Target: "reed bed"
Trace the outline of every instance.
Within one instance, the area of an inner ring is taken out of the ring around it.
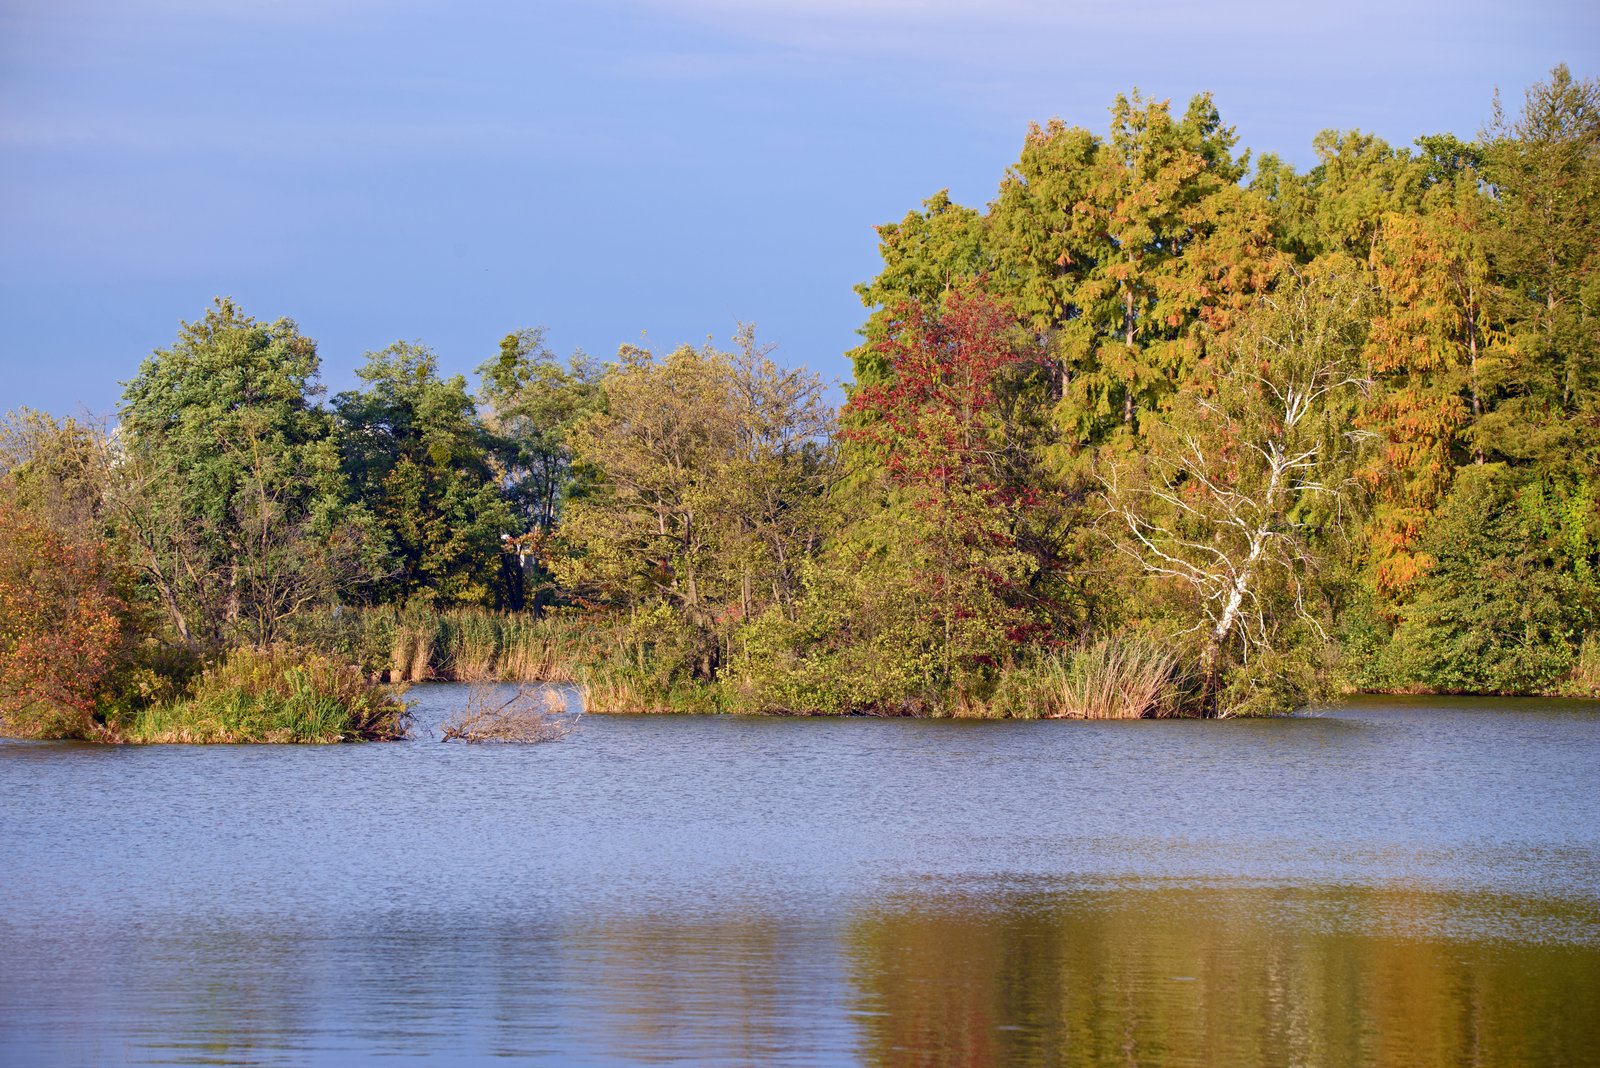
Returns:
[[[583,625],[566,617],[549,615],[536,619],[531,616],[459,609],[428,615],[402,615],[395,621],[394,656],[389,667],[390,678],[399,681],[449,680],[465,682],[576,682],[584,655],[594,644]]]
[[[626,714],[643,713],[671,713],[694,714],[772,711],[735,705],[731,692],[718,684],[699,680],[680,679],[667,681],[652,673],[612,664],[584,670],[578,683],[585,712]]]
[[[398,683],[433,681],[489,682],[577,682],[584,665],[598,663],[607,653],[605,626],[559,610],[538,616],[467,608],[438,610],[422,607],[403,609],[386,606],[307,613],[295,619],[290,630],[296,642],[349,660],[371,674]]]
[[[1135,719],[1179,716],[1193,710],[1194,682],[1182,659],[1168,647],[1138,635],[1115,634],[1010,670],[1003,676],[990,702],[954,712],[958,715],[1008,716],[1020,718]]]
[[[440,610],[414,606],[353,609],[304,617],[296,627],[301,643],[347,659],[374,677],[397,683],[432,681],[579,684],[585,711],[600,713],[779,711],[757,691],[669,676],[657,661],[657,652],[630,630],[627,622],[563,609],[538,616],[467,608]],[[1154,639],[1121,632],[1005,670],[992,690],[958,688],[941,700],[877,711],[881,714],[998,718],[1132,719],[1177,716],[1193,712],[1194,681],[1179,655]]]
[[[1111,636],[1073,652],[1065,661],[1060,657],[1050,660],[1047,672],[1051,685],[1049,696],[1053,698],[1046,715],[1053,718],[1116,719],[1157,718],[1181,714],[1186,681],[1181,662],[1174,653],[1153,641],[1135,636]]]
[[[585,672],[579,685],[584,711],[600,713],[643,713],[659,709],[661,703],[652,699],[653,691],[643,685],[632,674],[614,671],[599,670]]]

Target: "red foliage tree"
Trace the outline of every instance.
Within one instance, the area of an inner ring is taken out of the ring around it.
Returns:
[[[1022,603],[1038,562],[1018,544],[1028,511],[1039,505],[1039,494],[1025,479],[1028,452],[1015,427],[1011,407],[1018,391],[1006,387],[1036,362],[1008,305],[972,286],[948,292],[940,308],[910,301],[895,308],[883,334],[869,344],[890,374],[885,382],[858,387],[845,407],[846,438],[878,453],[890,486],[902,491],[919,522],[913,524],[920,550],[916,579],[931,599],[929,607],[943,625],[947,668],[957,659],[990,663],[1004,651],[994,638],[1017,640],[1033,625]]]

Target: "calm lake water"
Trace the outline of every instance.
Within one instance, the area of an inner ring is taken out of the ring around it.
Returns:
[[[1267,722],[1019,723],[590,716],[565,740],[535,747],[446,746],[432,741],[339,747],[111,747],[0,742],[0,1064],[338,1064],[412,1057],[440,1063],[779,1065],[1575,1065],[1600,1063],[1600,709],[1552,702],[1385,699],[1352,703],[1320,717]],[[460,687],[415,689],[424,728],[464,698]]]

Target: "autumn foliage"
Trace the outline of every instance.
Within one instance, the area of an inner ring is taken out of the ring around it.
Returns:
[[[1037,364],[1008,305],[974,286],[952,290],[937,308],[918,302],[903,303],[872,346],[888,372],[886,380],[858,388],[845,408],[846,437],[880,458],[890,488],[902,492],[914,518],[905,528],[921,548],[912,576],[929,600],[928,609],[943,626],[945,670],[951,673],[960,659],[992,663],[1033,624],[1027,608],[1028,584],[1040,565],[1022,546],[1022,534],[1041,499],[1041,486],[1029,476],[1023,430],[1014,418],[1016,386]]]
[[[1001,469],[995,405],[1000,377],[1029,362],[1017,344],[1017,325],[1007,305],[974,287],[951,292],[939,310],[914,301],[901,304],[884,337],[873,345],[890,370],[889,381],[857,388],[846,407],[846,417],[857,417],[849,437],[882,450],[889,471],[898,483],[944,490],[965,484],[990,495],[1000,489]]]
[[[472,388],[419,342],[369,352],[359,388],[325,401],[315,343],[288,318],[260,322],[222,298],[128,382],[114,433],[25,411],[0,420],[0,709],[10,732],[130,741],[319,740],[387,735],[352,711],[371,677],[570,678],[607,709],[940,715],[1269,714],[1301,707],[1337,689],[1600,693],[1600,224],[1600,85],[1561,66],[1471,142],[1436,133],[1402,148],[1360,131],[1323,131],[1309,171],[1243,151],[1208,93],[1181,107],[1135,94],[1117,97],[1101,132],[1056,119],[1032,128],[987,207],[962,207],[943,190],[878,232],[881,271],[855,288],[866,309],[847,405],[836,413],[821,379],[739,327],[736,350],[621,348],[612,362],[554,358],[538,328],[508,333]]]
[[[25,735],[88,737],[100,730],[95,717],[97,697],[115,664],[122,636],[121,603],[115,592],[106,546],[99,540],[78,539],[47,525],[0,498],[0,599],[0,720],[10,732]]]

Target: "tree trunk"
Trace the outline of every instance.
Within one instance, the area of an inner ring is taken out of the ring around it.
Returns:
[[[1134,317],[1134,297],[1131,285],[1125,287],[1124,303],[1125,319],[1125,342],[1131,360],[1134,347],[1135,326]],[[1125,391],[1123,418],[1125,424],[1131,425],[1134,417],[1134,383],[1131,376]]]
[[[1218,713],[1217,705],[1220,686],[1219,674],[1221,646],[1213,640],[1208,640],[1203,649],[1200,661],[1201,684],[1200,709],[1203,718],[1216,718]]]
[[[1210,718],[1221,715],[1216,703],[1220,682],[1221,654],[1240,620],[1245,600],[1249,593],[1255,570],[1266,547],[1272,524],[1277,517],[1284,476],[1281,460],[1273,463],[1266,492],[1260,525],[1251,533],[1249,551],[1232,584],[1226,601],[1202,653],[1202,714]]]
[[[1473,448],[1474,464],[1481,465],[1485,462],[1479,432],[1482,410],[1478,382],[1478,346],[1476,313],[1468,315],[1469,378],[1471,406],[1473,425]]]
[[[156,572],[153,576],[161,600],[169,615],[184,645],[191,648],[194,644],[194,639],[185,616],[180,607],[176,596],[170,585],[162,575]]]

